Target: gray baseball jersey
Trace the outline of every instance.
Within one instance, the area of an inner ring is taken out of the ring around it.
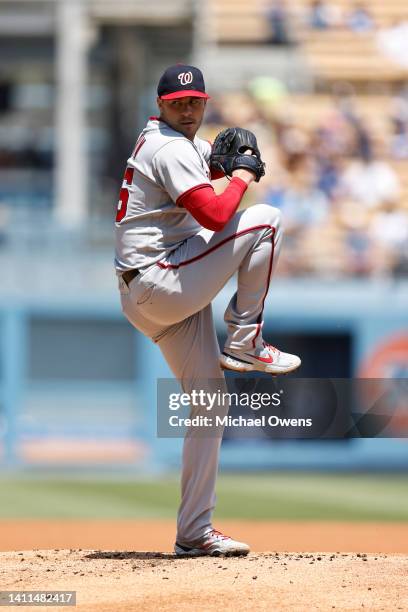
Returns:
[[[203,228],[185,208],[177,206],[176,202],[180,196],[200,185],[211,185],[208,163],[211,151],[211,144],[197,137],[192,142],[157,118],[151,117],[138,139],[132,154],[128,161],[120,196],[116,220],[116,243],[115,266],[118,273],[135,268],[142,269],[162,259],[179,246],[183,241],[199,232]]]

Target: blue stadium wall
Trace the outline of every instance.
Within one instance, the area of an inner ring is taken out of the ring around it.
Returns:
[[[178,467],[182,440],[156,438],[156,378],[171,376],[158,348],[140,334],[133,331],[122,315],[113,278],[96,292],[85,286],[79,291],[51,291],[38,288],[33,295],[23,291],[5,291],[0,296],[1,360],[0,365],[0,464],[3,469],[53,469],[157,472]],[[359,375],[363,362],[375,374],[382,359],[388,376],[408,377],[407,346],[404,359],[393,362],[392,345],[407,339],[408,305],[408,282],[388,280],[323,281],[292,279],[275,281],[266,302],[264,337],[286,350],[297,352],[303,357],[301,377],[350,377]],[[226,441],[222,447],[221,466],[232,469],[403,469],[408,467],[407,440],[356,440],[342,441],[270,441],[253,443],[249,440]],[[214,301],[214,312],[221,343],[224,335],[223,311],[235,288],[233,280]]]

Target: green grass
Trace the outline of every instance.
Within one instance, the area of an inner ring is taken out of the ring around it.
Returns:
[[[216,518],[259,520],[311,520],[380,521],[408,521],[408,477],[404,475],[280,474],[269,474],[221,475],[218,480]],[[179,501],[179,489],[178,478],[172,476],[165,479],[153,481],[139,480],[127,481],[56,478],[45,479],[0,478],[0,518],[174,518]]]

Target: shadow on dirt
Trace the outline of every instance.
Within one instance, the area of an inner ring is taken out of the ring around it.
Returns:
[[[107,559],[130,560],[134,559],[145,560],[156,559],[175,560],[181,558],[174,555],[176,554],[168,553],[153,552],[123,551],[124,552],[116,551],[95,551],[95,552],[85,555],[84,558],[89,559]]]

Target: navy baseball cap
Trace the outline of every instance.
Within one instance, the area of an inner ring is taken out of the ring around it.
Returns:
[[[191,96],[196,97],[204,98],[208,99],[210,97],[205,91],[205,85],[202,71],[193,66],[181,64],[177,64],[166,69],[159,81],[157,90],[158,96],[162,99],[173,99]]]

